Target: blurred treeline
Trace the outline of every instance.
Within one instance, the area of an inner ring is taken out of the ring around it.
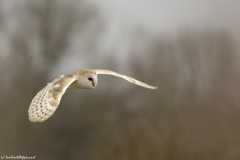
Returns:
[[[134,31],[128,54],[124,60],[119,60],[120,55],[114,53],[107,56],[98,49],[106,31],[104,18],[99,15],[95,9],[80,1],[37,0],[37,1],[24,0],[13,2],[5,1],[0,2],[0,128],[0,155],[14,155],[37,156],[37,159],[52,159],[113,160],[233,160],[240,159],[240,103],[239,96],[240,90],[239,59],[233,37],[225,31],[219,30],[208,30],[196,32],[181,31],[178,36],[170,38],[161,38],[161,36],[151,36],[141,29]],[[90,91],[69,89],[63,97],[60,105],[53,117],[42,123],[30,123],[28,119],[28,107],[36,93],[55,77],[61,76],[57,74],[58,68],[65,68],[63,75],[84,67],[89,68],[101,68],[121,72],[150,84],[158,86],[158,90],[148,90],[131,84],[120,79],[108,76],[99,76],[99,83],[97,88]],[[76,57],[76,61],[71,61],[72,57]]]

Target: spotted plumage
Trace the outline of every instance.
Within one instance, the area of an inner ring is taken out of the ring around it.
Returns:
[[[44,88],[36,95],[32,101],[28,111],[29,115],[29,117],[30,121],[35,122],[41,122],[45,120],[51,116],[55,111],[57,107],[58,106],[53,106],[49,104],[48,97],[49,89],[50,89],[52,85],[50,84],[49,84]]]
[[[152,86],[132,78],[112,71],[106,70],[95,69],[93,70],[86,69],[82,70],[79,70],[68,75],[59,77],[50,83],[47,84],[47,86],[37,93],[37,94],[33,99],[30,105],[28,112],[29,118],[31,122],[40,122],[44,121],[50,117],[55,111],[60,103],[62,97],[68,87],[72,88],[83,89],[92,89],[96,87],[98,82],[97,75],[100,74],[111,75],[115,76],[120,77],[130,82],[143,87],[151,89],[157,89],[157,87]]]

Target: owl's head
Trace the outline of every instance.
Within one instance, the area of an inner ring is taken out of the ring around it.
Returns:
[[[98,82],[97,76],[96,72],[95,72],[91,70],[78,70],[80,71],[76,71],[76,76],[77,80],[75,85],[77,85],[77,86],[73,88],[89,89],[92,89],[96,87]]]
[[[96,87],[97,85],[98,79],[97,78],[97,74],[93,72],[90,72],[86,74],[85,73],[84,80],[86,83],[85,83],[87,87],[89,87],[91,89]]]

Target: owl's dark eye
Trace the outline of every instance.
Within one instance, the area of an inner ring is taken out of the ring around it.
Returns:
[[[88,78],[89,81],[93,81],[93,79],[92,78]]]

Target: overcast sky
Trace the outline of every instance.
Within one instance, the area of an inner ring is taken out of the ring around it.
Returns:
[[[181,30],[199,30],[208,28],[215,29],[215,28],[222,29],[226,29],[230,31],[240,43],[240,0],[85,0],[85,2],[98,8],[101,14],[107,22],[105,32],[101,41],[100,48],[105,53],[111,54],[116,53],[122,53],[119,55],[127,55],[131,49],[131,41],[133,37],[130,34],[135,27],[145,28],[149,33],[162,35],[166,36],[170,35],[170,37]],[[8,8],[7,2],[3,8]],[[79,60],[75,56],[73,59]],[[125,30],[129,28],[129,32]],[[78,52],[79,52],[79,48],[77,48]],[[238,45],[240,49],[240,45]]]
[[[112,27],[117,31],[119,26],[127,24],[130,26],[139,26],[144,27],[150,32],[154,33],[158,32],[163,33],[169,33],[169,34],[177,32],[182,29],[198,30],[204,28],[210,28],[227,29],[231,31],[240,40],[240,0],[100,0],[102,1],[95,0],[91,0],[92,4],[97,4],[100,10],[107,18]]]

